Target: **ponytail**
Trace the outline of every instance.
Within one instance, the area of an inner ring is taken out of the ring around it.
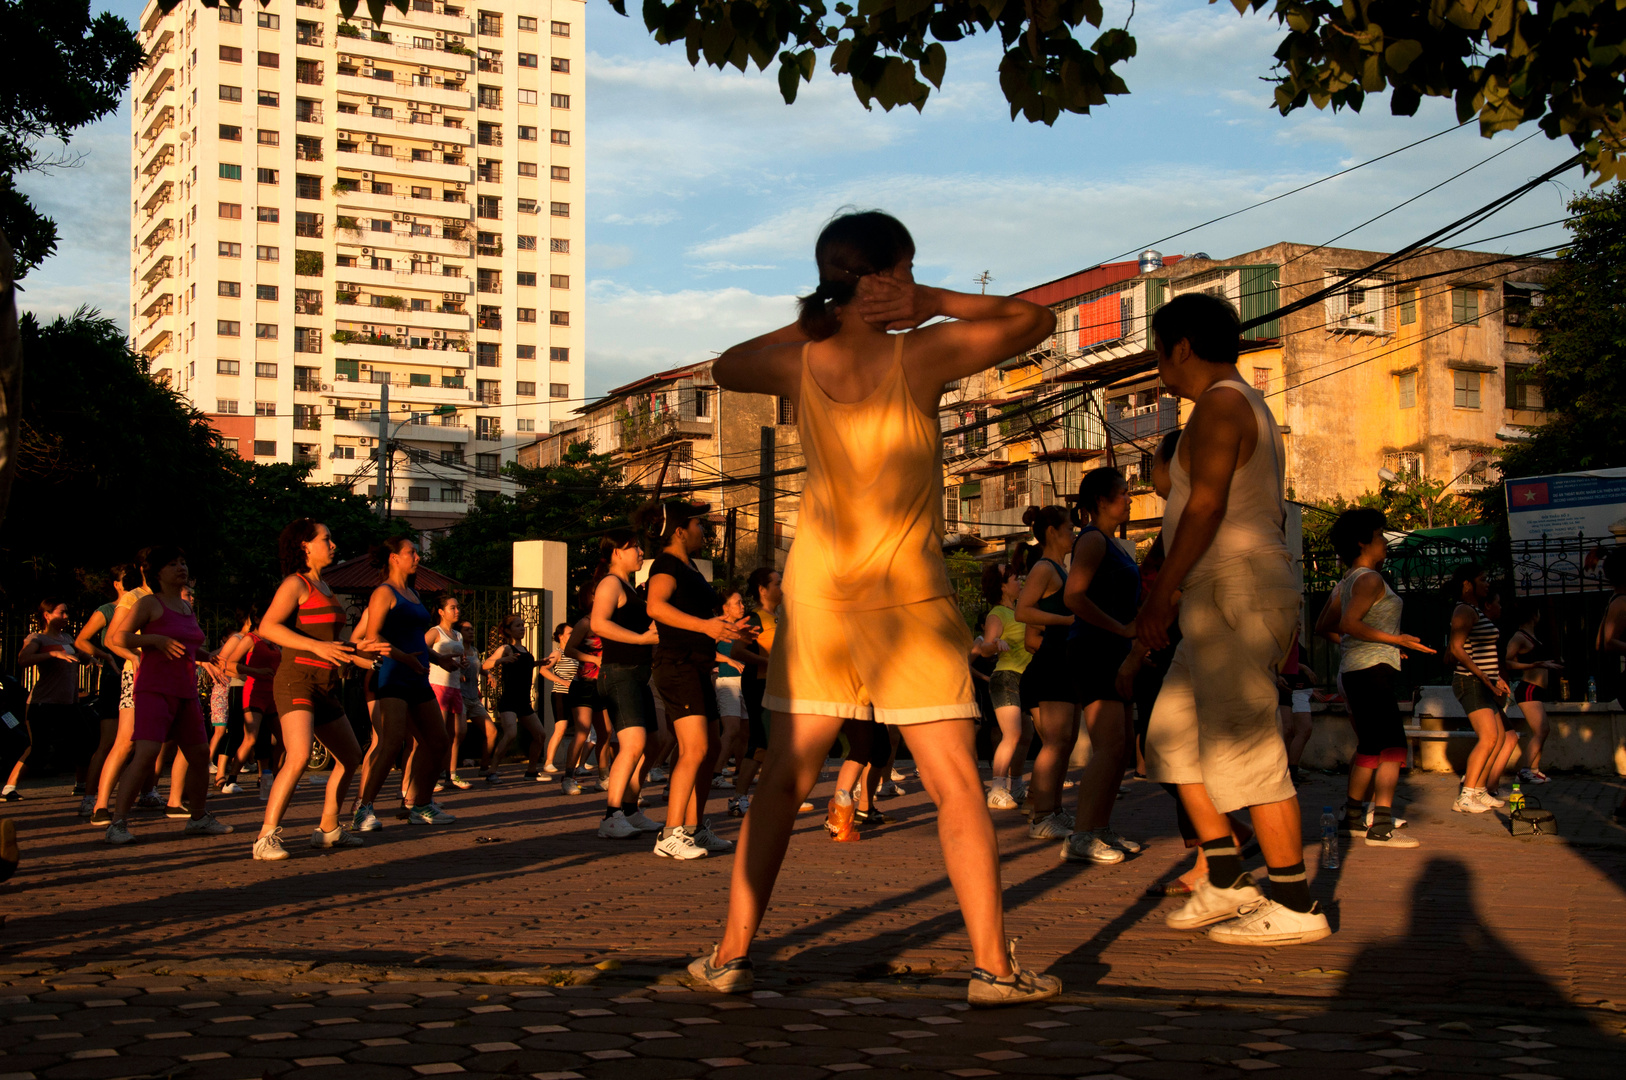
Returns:
[[[862,211],[843,214],[831,220],[821,232],[816,244],[815,255],[819,273],[819,284],[811,294],[798,300],[798,325],[813,341],[823,341],[840,329],[839,308],[851,302],[862,277],[890,270],[914,255],[916,249],[912,236],[899,220],[881,211]]]

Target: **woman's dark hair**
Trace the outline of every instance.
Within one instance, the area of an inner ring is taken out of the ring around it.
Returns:
[[[820,341],[833,335],[841,325],[835,310],[853,300],[860,278],[888,270],[914,255],[916,249],[912,236],[899,220],[879,210],[844,213],[832,219],[822,230],[816,243],[815,254],[820,280],[815,292],[798,300],[800,328],[813,340]]]
[[[308,564],[303,545],[317,537],[318,533],[319,523],[309,517],[301,517],[290,522],[279,535],[278,542],[279,559],[284,575],[300,573],[308,569]]]
[[[46,596],[41,598],[38,606],[40,615],[42,620],[58,607],[63,605],[64,601],[54,596]]]
[[[1182,339],[1188,343],[1193,353],[1204,361],[1215,364],[1234,364],[1238,358],[1241,329],[1241,322],[1236,310],[1227,300],[1205,293],[1186,293],[1167,302],[1152,315],[1151,328],[1165,351],[1171,351]]]
[[[645,504],[631,515],[631,522],[636,529],[658,537],[660,545],[664,547],[676,531],[692,520],[705,517],[711,511],[708,503],[693,503],[674,499]]]
[[[1617,546],[1611,549],[1605,556],[1601,564],[1602,573],[1607,581],[1612,585],[1617,587],[1626,586],[1626,547]]]
[[[557,640],[562,634],[566,634],[570,631],[571,625],[569,622],[561,622],[553,629],[552,639]]]
[[[638,532],[631,529],[615,528],[601,535],[599,546],[599,561],[591,577],[591,583],[589,587],[589,594],[596,589],[599,583],[609,574],[611,557],[615,551],[640,542],[641,538]]]
[[[1540,621],[1545,615],[1544,605],[1536,599],[1526,598],[1517,602],[1514,609],[1514,625],[1520,626],[1533,621]]]
[[[149,585],[154,591],[158,591],[159,570],[185,555],[183,549],[174,545],[156,545],[144,550],[142,554],[142,571]]]
[[[1165,463],[1172,463],[1176,454],[1182,429],[1176,428],[1164,434],[1160,440],[1155,453],[1156,458]]]
[[[437,613],[445,610],[447,603],[456,602],[458,598],[453,592],[448,591],[441,594],[435,602],[434,609]]]
[[[740,595],[743,605],[745,598],[744,588],[738,584],[730,583],[719,583],[714,587],[718,597],[719,608],[735,595]]]
[[[994,563],[986,565],[982,571],[981,584],[984,598],[990,607],[1000,605],[1003,600],[1003,589],[1005,582],[1019,576],[1018,568],[1009,563]]]
[[[1463,586],[1472,582],[1486,572],[1484,568],[1476,563],[1468,562],[1460,565],[1453,571],[1447,587],[1448,595],[1455,601],[1462,601]]]
[[[108,592],[116,592],[115,584],[123,587],[126,592],[140,587],[139,570],[131,563],[122,563],[109,568]]]
[[[493,651],[506,643],[506,627],[511,620],[519,616],[517,612],[511,611],[500,618],[492,627],[489,634],[488,648]]]
[[[746,597],[753,607],[761,605],[761,590],[767,586],[774,575],[780,573],[775,567],[759,567],[751,572],[746,581]]]
[[[1035,538],[1042,547],[1050,530],[1068,525],[1070,521],[1069,511],[1065,507],[1054,505],[1039,507],[1029,506],[1023,513],[1022,522],[1030,527]]]
[[[413,541],[408,538],[397,536],[391,536],[383,541],[372,545],[369,550],[369,562],[374,568],[381,569],[387,567],[390,557],[401,552],[405,547],[413,545]]]
[[[1351,566],[1359,556],[1361,547],[1372,541],[1374,537],[1387,528],[1386,515],[1379,509],[1368,507],[1347,510],[1339,514],[1330,530],[1329,539],[1339,559]]]
[[[1122,488],[1127,488],[1127,481],[1118,469],[1111,467],[1101,467],[1092,470],[1084,475],[1079,486],[1077,500],[1073,509],[1073,521],[1082,526],[1087,518],[1094,517],[1101,500],[1113,496]]]

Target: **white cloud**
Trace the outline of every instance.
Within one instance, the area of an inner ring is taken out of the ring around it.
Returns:
[[[794,296],[760,294],[734,287],[711,290],[685,289],[669,292],[629,287],[607,279],[591,282],[588,295],[589,373],[591,395],[659,370],[708,359],[732,345],[788,323],[795,316]]]

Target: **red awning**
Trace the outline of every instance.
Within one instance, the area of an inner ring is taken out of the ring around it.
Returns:
[[[333,591],[351,593],[367,592],[385,582],[384,569],[372,567],[368,556],[358,556],[333,565],[321,577]],[[462,583],[438,573],[425,565],[420,565],[416,575],[416,589],[421,592],[440,592],[467,588]]]

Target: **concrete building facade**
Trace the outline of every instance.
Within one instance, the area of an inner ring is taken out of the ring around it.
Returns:
[[[131,335],[155,373],[205,413],[239,454],[250,460],[313,463],[312,481],[342,482],[378,499],[380,420],[391,449],[389,508],[428,530],[455,522],[479,492],[499,489],[498,470],[524,445],[566,418],[585,395],[585,0],[413,0],[405,14],[390,6],[382,24],[341,18],[336,0],[284,0],[211,8],[190,0],[166,15],[150,2],[142,15],[141,42],[153,58],[132,87]]]

